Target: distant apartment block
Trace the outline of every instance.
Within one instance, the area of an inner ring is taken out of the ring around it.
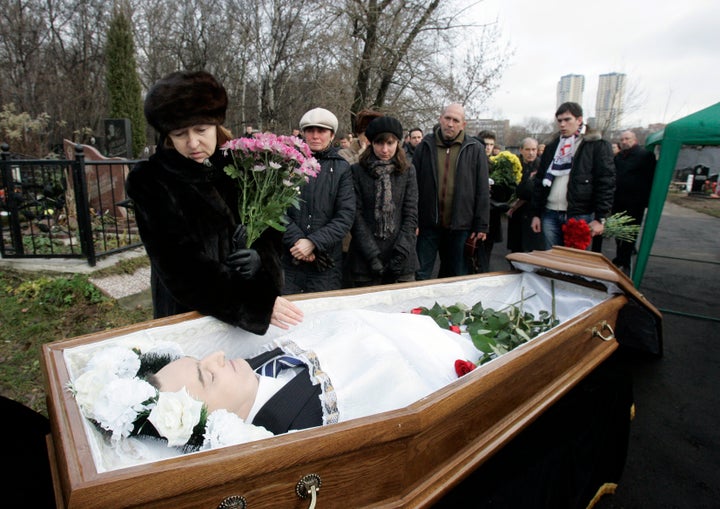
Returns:
[[[565,102],[574,102],[582,105],[582,101],[585,82],[584,76],[571,74],[569,75],[562,76],[557,86],[557,106],[559,106]]]
[[[509,120],[477,119],[469,119],[467,122],[466,133],[472,136],[476,136],[480,132],[486,130],[494,132],[496,136],[496,144],[498,145],[505,146],[506,134],[509,130],[510,124]]]
[[[626,76],[625,74],[613,72],[599,75],[598,89],[596,99],[596,124],[598,128],[604,131],[614,131],[619,129],[624,106],[624,100]]]

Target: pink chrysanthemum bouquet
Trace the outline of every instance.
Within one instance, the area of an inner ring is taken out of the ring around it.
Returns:
[[[220,148],[232,155],[233,164],[225,167],[224,171],[238,183],[238,209],[241,223],[247,228],[247,246],[251,246],[268,227],[285,232],[286,213],[289,208],[299,206],[300,188],[319,173],[320,166],[303,140],[293,136],[279,136],[269,133],[261,133],[252,138],[237,138],[229,141]]]

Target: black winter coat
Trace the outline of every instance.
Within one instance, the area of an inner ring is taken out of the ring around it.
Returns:
[[[351,229],[355,212],[355,198],[349,163],[337,153],[337,149],[332,147],[322,152],[313,154],[320,164],[321,169],[317,176],[301,188],[300,203],[299,208],[291,208],[288,212],[289,223],[283,237],[283,264],[287,271],[286,276],[288,283],[294,277],[299,267],[304,271],[303,278],[310,277],[317,280],[332,279],[327,282],[329,286],[314,291],[320,291],[340,288],[342,281],[342,241]],[[334,267],[329,270],[319,270],[315,264],[301,262],[299,266],[295,264],[294,259],[289,251],[300,238],[308,238],[316,247],[315,251],[327,254],[334,261]]]
[[[618,212],[632,210],[642,210],[647,207],[654,177],[656,162],[655,154],[636,144],[629,149],[620,151],[614,158],[616,169],[616,186],[613,210]]]
[[[456,165],[455,185],[453,192],[451,223],[451,230],[466,230],[487,233],[489,229],[489,216],[490,212],[488,159],[485,153],[484,145],[476,139],[466,135],[460,149]],[[438,192],[438,152],[437,137],[442,135],[436,131],[425,136],[415,150],[412,163],[416,170],[418,185],[418,224],[420,229],[429,228],[436,228],[441,225]]]
[[[238,223],[236,183],[224,173],[223,168],[228,162],[218,151],[211,157],[212,167],[207,167],[181,155],[177,151],[159,146],[157,152],[149,160],[138,163],[128,175],[126,186],[128,196],[132,199],[140,235],[150,258],[154,316],[158,318],[195,310],[257,334],[264,334],[268,329],[274,303],[282,288],[282,271],[279,258],[281,234],[269,228],[253,246],[261,256],[264,265],[253,278],[246,280],[224,263],[232,248],[232,236]]]
[[[607,217],[611,213],[615,188],[615,169],[611,144],[601,138],[600,133],[596,131],[588,130],[577,148],[572,160],[572,166],[567,190],[568,216],[587,214],[594,214],[594,218],[598,220]],[[541,157],[540,166],[536,175],[531,206],[532,216],[541,217],[551,188],[542,185],[542,181],[551,163],[560,140],[557,136],[545,149]]]
[[[394,171],[390,177],[394,210],[392,221],[395,228],[394,235],[386,239],[382,239],[375,235],[377,224],[375,216],[376,192],[377,178],[372,175],[369,169],[359,163],[351,166],[356,198],[356,211],[348,257],[348,268],[352,275],[360,275],[367,279],[372,279],[373,275],[370,266],[370,261],[377,256],[387,268],[392,257],[397,254],[404,258],[403,263],[392,267],[394,276],[412,274],[418,269],[416,249],[416,237],[418,202],[417,181],[415,169],[411,166],[404,172]]]

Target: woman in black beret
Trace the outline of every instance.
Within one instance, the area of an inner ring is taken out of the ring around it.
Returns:
[[[356,197],[356,212],[348,255],[348,269],[354,286],[363,286],[411,281],[415,280],[415,272],[417,268],[416,243],[418,192],[415,169],[407,159],[401,145],[403,130],[401,123],[393,117],[383,116],[370,121],[365,132],[369,144],[361,154],[358,162],[351,167]]]
[[[127,177],[126,190],[131,200],[140,234],[151,263],[151,282],[154,317],[158,318],[195,310],[257,334],[265,334],[270,324],[286,329],[302,320],[302,312],[291,302],[279,296],[283,285],[282,269],[280,262],[281,234],[271,228],[249,249],[238,249],[232,237],[240,234],[236,183],[222,170],[230,161],[218,148],[233,136],[223,127],[228,101],[224,87],[209,72],[173,72],[155,83],[146,96],[144,110],[148,122],[161,135],[155,154],[135,166]]]

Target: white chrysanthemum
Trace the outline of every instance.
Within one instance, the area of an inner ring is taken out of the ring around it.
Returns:
[[[134,422],[139,414],[149,408],[143,403],[156,396],[157,390],[146,381],[138,379],[116,378],[105,385],[96,397],[94,408],[94,418],[105,429],[112,432],[112,439],[116,440],[129,436],[133,429]]]
[[[148,418],[162,437],[168,440],[168,447],[182,446],[190,439],[193,429],[199,422],[203,404],[190,396],[184,387],[175,393],[165,392],[160,393],[157,404],[152,410]]]
[[[140,367],[140,363],[139,356],[133,351],[127,347],[115,346],[111,346],[100,351],[94,355],[87,364],[85,370],[95,370],[106,371],[115,375],[121,378],[131,378],[136,375]]]
[[[215,411],[208,416],[204,438],[203,448],[207,449],[243,443],[264,438],[272,437],[274,434],[263,427],[247,423],[236,414],[223,409]]]
[[[79,376],[70,384],[70,388],[73,393],[80,408],[84,415],[89,418],[96,419],[95,414],[95,405],[100,393],[110,381],[118,378],[115,374],[107,370],[102,370],[95,369],[86,371]]]

